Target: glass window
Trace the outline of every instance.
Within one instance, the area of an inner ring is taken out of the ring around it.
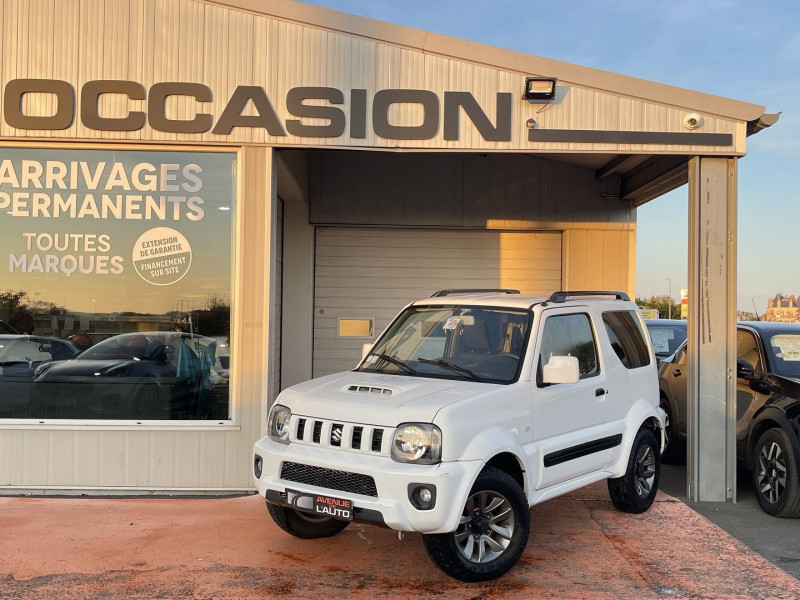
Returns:
[[[603,319],[611,345],[616,355],[625,367],[629,369],[634,369],[650,364],[650,356],[643,332],[638,317],[634,311],[611,311],[603,313]]]
[[[770,355],[771,362],[774,364],[773,371],[779,375],[787,377],[796,378],[800,377],[800,335],[794,331],[789,330],[771,336],[769,339],[768,351]],[[739,343],[742,343],[742,333],[740,330]],[[752,363],[756,367],[756,363]]]
[[[521,310],[464,306],[437,306],[427,307],[415,306],[404,311],[390,326],[377,342],[358,369],[363,371],[436,378],[461,379],[494,383],[510,383],[518,378],[528,332],[530,313]]]
[[[0,396],[12,399],[0,409],[0,418],[180,420],[229,419],[228,377],[234,214],[236,194],[236,153],[61,149],[0,148],[0,257],[5,266],[0,291]]]
[[[580,379],[599,375],[599,366],[597,355],[596,343],[589,315],[584,313],[574,314],[549,316],[545,322],[544,327],[538,369],[538,382],[541,387],[541,374],[543,365],[547,363],[552,356],[574,356],[578,358]]]

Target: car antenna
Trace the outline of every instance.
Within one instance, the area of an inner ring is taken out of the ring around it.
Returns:
[[[754,299],[751,299],[753,304],[756,317],[756,320],[760,321],[760,317],[755,303]]]

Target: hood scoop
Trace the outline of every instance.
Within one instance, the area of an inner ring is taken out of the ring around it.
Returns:
[[[362,385],[352,385],[345,387],[345,391],[362,394],[368,394],[380,396],[391,396],[393,392],[391,389],[382,387]]]

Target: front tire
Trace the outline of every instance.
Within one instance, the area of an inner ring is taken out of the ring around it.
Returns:
[[[310,513],[306,513],[290,508],[267,503],[268,512],[276,524],[287,533],[302,539],[315,539],[329,537],[336,535],[348,526],[349,522],[315,515]]]
[[[649,429],[643,428],[638,431],[631,449],[626,472],[623,476],[618,478],[608,479],[608,490],[613,505],[619,510],[623,512],[638,514],[646,511],[652,504],[657,493],[660,476],[660,461],[659,446],[654,433]]]
[[[783,429],[773,428],[766,431],[761,435],[755,445],[751,463],[753,467],[752,472],[752,480],[757,500],[763,511],[772,516],[786,518],[800,518],[800,483],[798,469],[798,458],[794,452],[788,435]]]
[[[466,582],[488,581],[500,577],[515,565],[526,546],[530,529],[530,514],[527,500],[518,483],[506,473],[494,468],[487,468],[481,472],[473,485],[463,510],[459,525],[455,532],[443,534],[428,534],[423,536],[424,545],[431,560],[447,575]]]

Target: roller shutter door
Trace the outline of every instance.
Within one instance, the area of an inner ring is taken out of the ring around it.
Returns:
[[[374,340],[402,307],[413,300],[430,296],[437,290],[457,288],[514,288],[526,293],[547,294],[561,288],[561,232],[522,232],[347,228],[318,227],[316,231],[314,353],[313,373],[315,377],[353,368],[360,358],[363,344]],[[373,319],[372,337],[340,337],[340,319],[355,320],[342,325],[364,326],[364,320]]]

